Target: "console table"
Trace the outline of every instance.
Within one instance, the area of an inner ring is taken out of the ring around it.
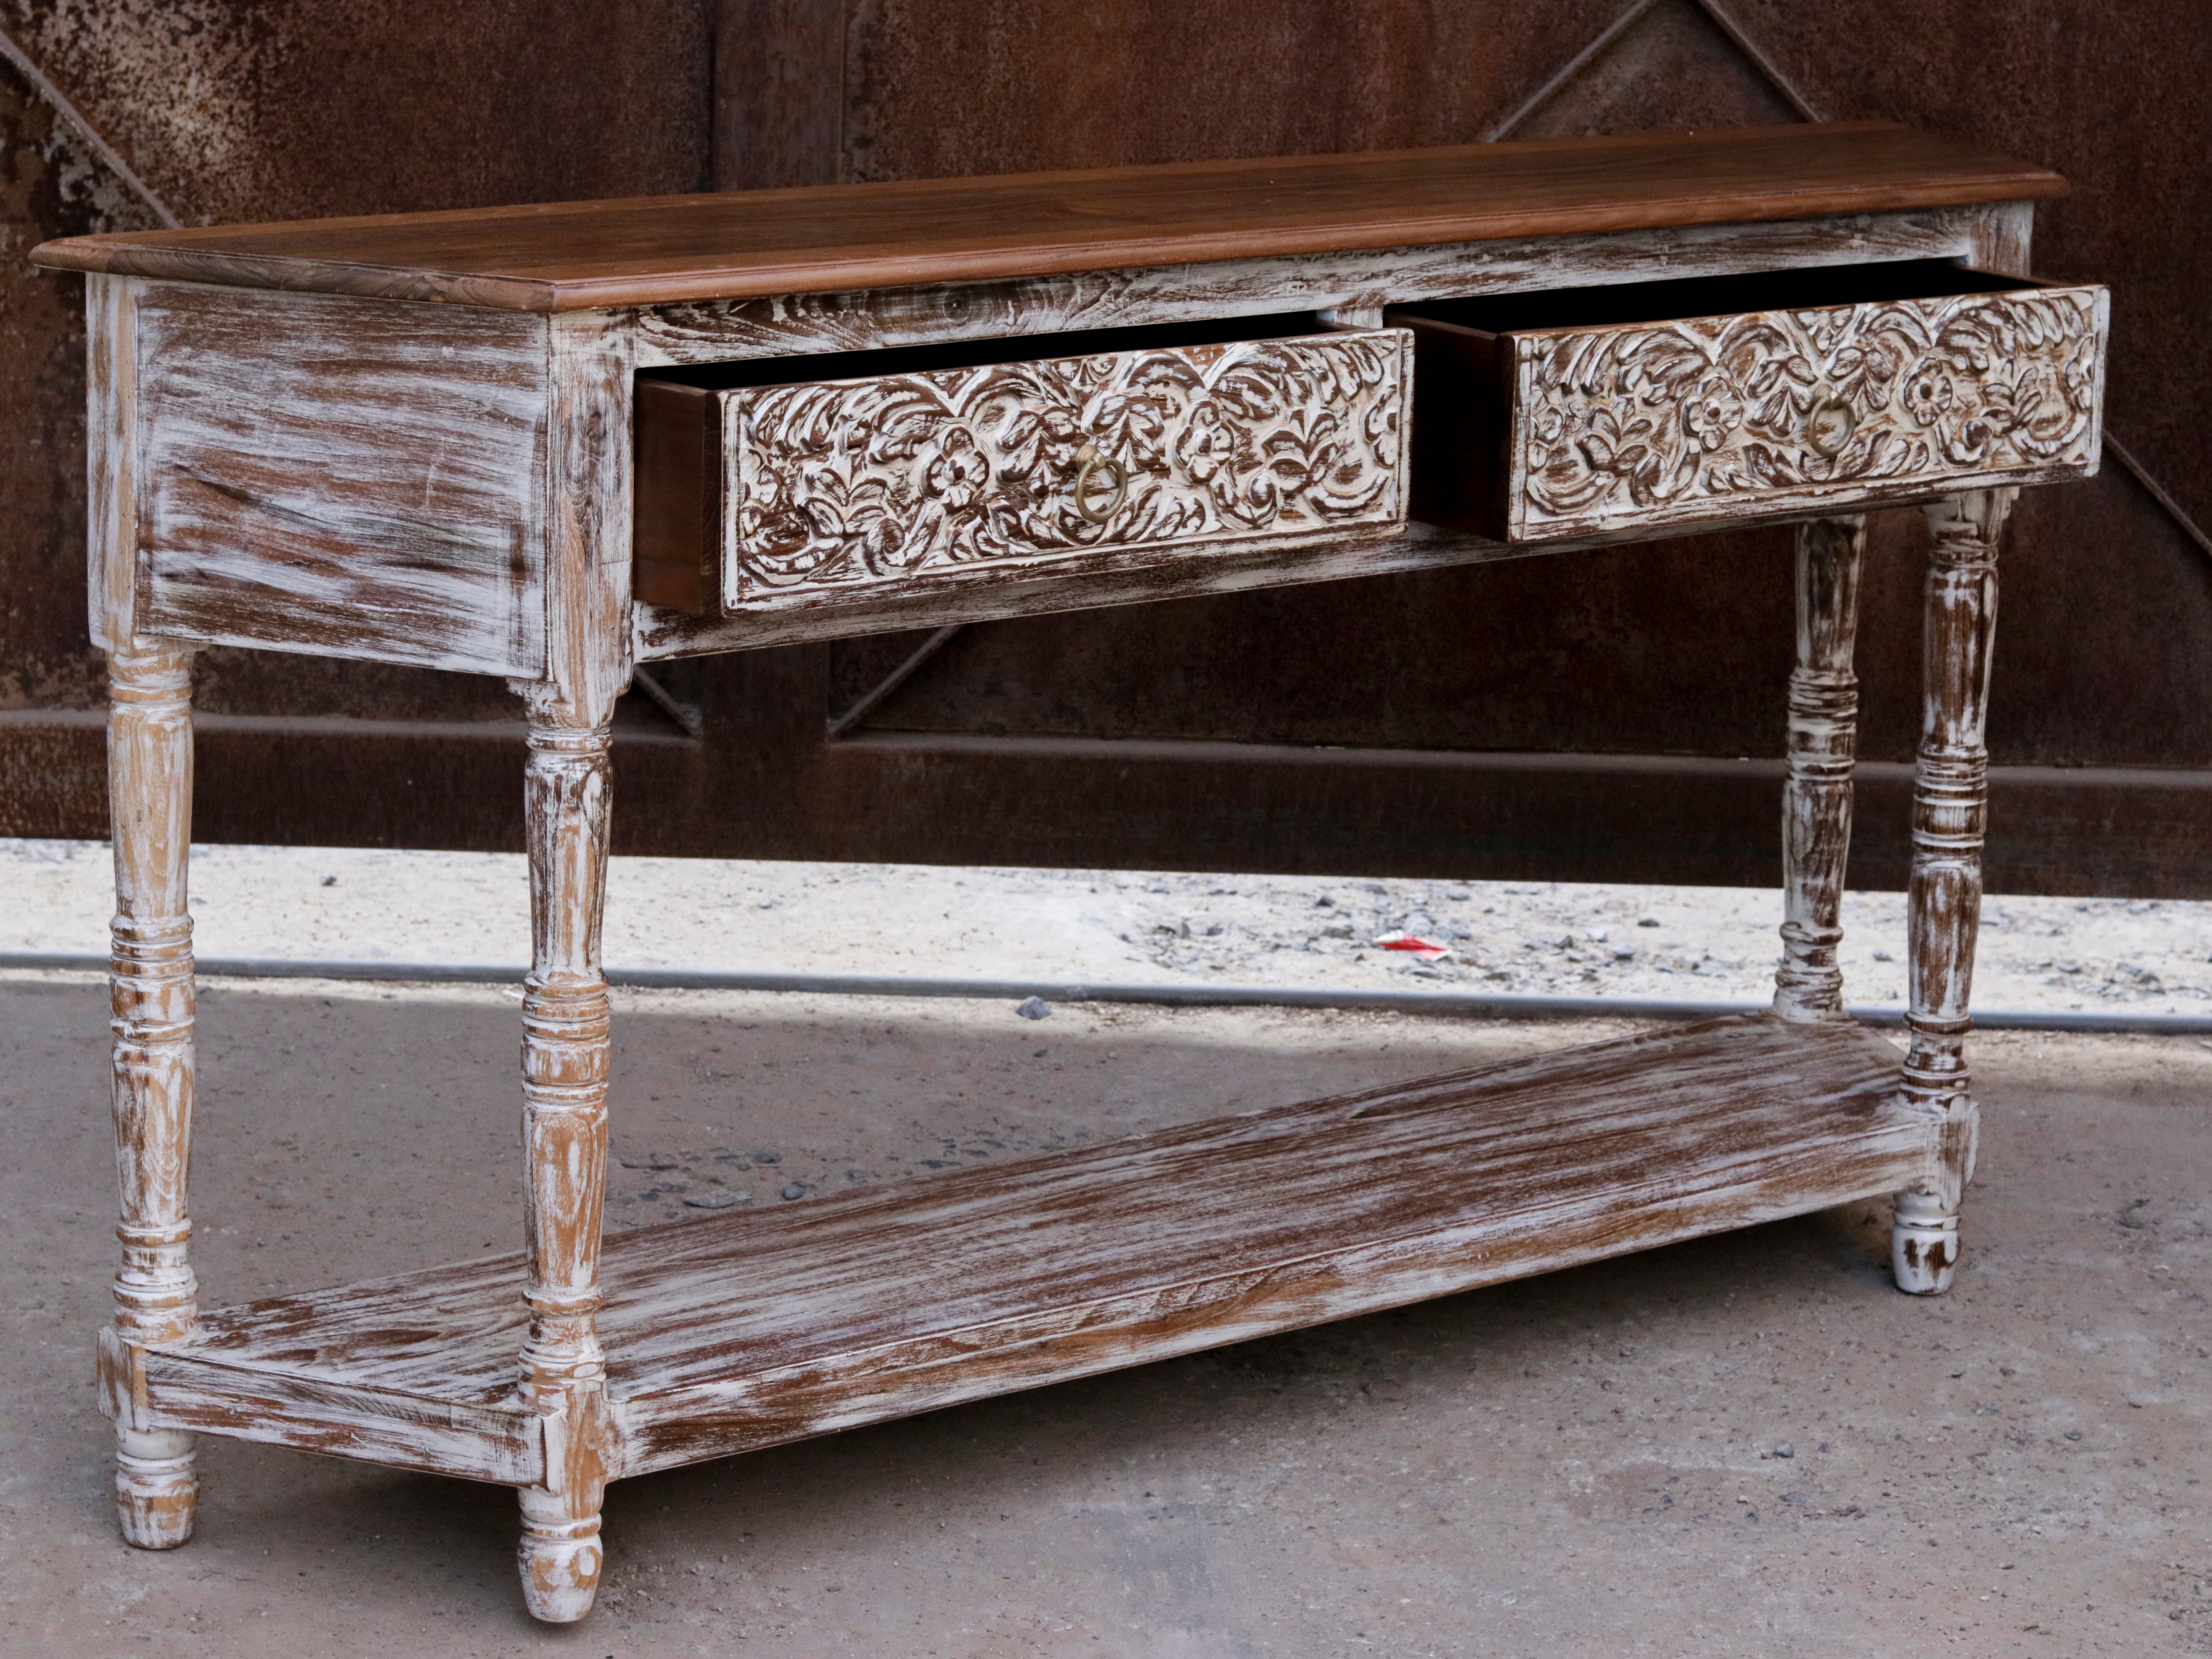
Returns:
[[[98,1360],[126,1538],[167,1548],[191,1531],[196,1434],[223,1434],[518,1487],[524,1595],[540,1620],[582,1618],[597,1588],[605,1481],[1443,1294],[1631,1249],[1893,1193],[1896,1279],[1917,1293],[1948,1287],[1978,1123],[1963,1054],[1985,811],[1984,724],[2000,534],[2016,489],[2094,471],[2108,315],[2104,289],[2027,278],[2032,201],[2063,191],[2054,173],[1897,126],[1876,124],[1553,142],[162,231],[48,243],[38,262],[88,273],[92,633],[112,670],[113,1086],[124,1259]],[[1782,958],[1772,1011],[762,1213],[728,1214],[603,1238],[610,1006],[599,961],[613,703],[637,664],[691,653],[1521,556],[1760,519],[1796,523],[1797,665],[1790,681]],[[192,649],[220,642],[503,676],[524,702],[534,954],[523,1000],[524,1237],[519,1254],[205,1311],[186,1255],[194,975],[187,903]],[[1837,957],[1854,749],[1853,638],[1866,508],[1919,503],[1932,523],[1911,885],[1909,1054],[1843,1015]]]

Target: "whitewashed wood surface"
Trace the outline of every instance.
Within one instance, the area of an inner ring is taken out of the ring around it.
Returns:
[[[635,1232],[611,1242],[604,1274],[607,1401],[582,1429],[539,1406],[548,1467],[588,1435],[588,1479],[634,1474],[1414,1300],[1628,1249],[1882,1194],[1928,1170],[1933,1132],[1894,1092],[1895,1047],[1850,1022],[1799,1025],[1758,1016],[1662,1030],[1431,1079],[1175,1128],[1081,1151],[850,1195],[826,1206]],[[518,1397],[511,1357],[524,1327],[522,1256],[510,1256],[210,1312],[191,1346],[153,1352],[119,1389],[153,1425],[200,1428],[489,1480],[528,1474],[529,1382]]]

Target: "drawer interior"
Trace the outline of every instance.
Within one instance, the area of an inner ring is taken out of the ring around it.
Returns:
[[[1680,318],[1717,317],[1757,311],[1802,310],[1863,303],[2012,291],[2039,286],[2034,281],[1991,275],[1939,259],[1894,262],[1484,295],[1390,308],[1389,319],[1438,322],[1480,333],[1653,324]]]
[[[890,375],[1154,349],[1297,337],[1333,331],[1317,313],[1304,312],[1203,320],[1198,322],[1003,337],[935,344],[766,358],[642,373],[639,378],[712,391],[868,379]]]

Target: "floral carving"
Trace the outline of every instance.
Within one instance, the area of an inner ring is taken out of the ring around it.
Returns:
[[[1530,539],[1786,508],[1794,495],[1814,503],[1841,489],[1862,495],[1909,495],[1916,486],[2016,470],[2044,477],[2094,465],[2105,329],[2101,289],[2062,288],[1519,335],[1520,418],[1516,434],[1512,534]]]
[[[778,589],[887,580],[939,568],[1234,537],[1321,538],[1351,526],[1395,523],[1403,515],[1401,422],[1410,360],[1402,332],[1382,331],[1152,350],[737,391],[725,395],[732,517],[726,600],[734,605]],[[1105,458],[1087,492],[1094,507],[1126,477],[1127,494],[1102,525],[1077,510],[1075,484],[1093,450]]]

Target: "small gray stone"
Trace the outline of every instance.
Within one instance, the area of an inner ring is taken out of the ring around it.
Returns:
[[[749,1194],[738,1192],[722,1190],[684,1196],[683,1202],[686,1206],[706,1210],[719,1210],[734,1206],[745,1201]]]
[[[772,1151],[756,1151],[751,1155],[751,1160],[755,1164],[773,1165],[781,1163],[781,1153]]]
[[[795,1200],[804,1196],[806,1189],[803,1183],[794,1182],[786,1185],[781,1190],[781,1196],[785,1200]]]
[[[1655,917],[1645,916],[1638,920],[1637,926],[1645,928],[1656,928],[1661,926],[1660,921]]]
[[[1030,1020],[1041,1020],[1050,1017],[1054,1011],[1052,1006],[1041,997],[1033,995],[1018,1004],[1015,1011],[1019,1017]]]
[[[1775,1447],[1772,1455],[1777,1458],[1787,1460],[1794,1458],[1795,1450],[1793,1443],[1784,1442]]]
[[[663,1152],[653,1152],[642,1154],[618,1157],[617,1161],[623,1168],[635,1170],[665,1170],[680,1167],[680,1159],[673,1154]]]

